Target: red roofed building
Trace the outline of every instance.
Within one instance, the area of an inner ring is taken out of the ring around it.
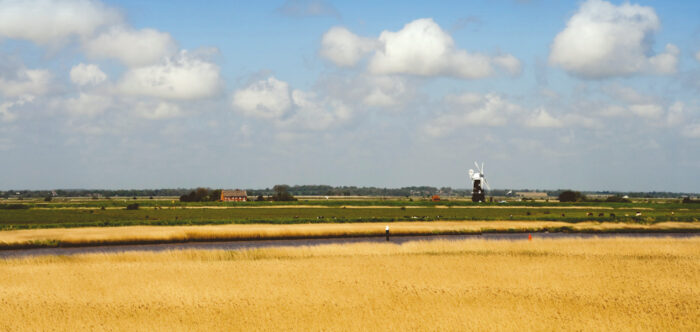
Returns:
[[[221,193],[221,201],[247,201],[247,193],[245,190],[241,190],[235,189],[237,190],[222,190]]]

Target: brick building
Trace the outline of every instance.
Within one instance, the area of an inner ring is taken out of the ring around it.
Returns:
[[[235,189],[237,190],[222,190],[221,193],[221,201],[247,201],[247,192],[244,190]]]

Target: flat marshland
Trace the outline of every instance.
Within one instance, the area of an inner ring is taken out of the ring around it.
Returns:
[[[478,240],[411,242],[402,245],[376,244],[329,245],[314,247],[274,248],[234,251],[183,251],[29,257],[0,260],[0,330],[429,330],[700,330],[700,237],[683,239],[655,238],[568,239],[521,241],[492,241]]]

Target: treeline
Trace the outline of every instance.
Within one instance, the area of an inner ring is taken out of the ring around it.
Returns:
[[[188,193],[194,189],[181,188],[176,189],[139,189],[117,190],[100,190],[78,189],[37,190],[14,190],[0,191],[0,197],[5,198],[34,198],[57,197],[90,197],[99,198],[122,197],[144,197],[167,196],[180,196]]]
[[[392,197],[421,196],[425,197],[434,195],[449,196],[459,196],[463,197],[471,195],[471,188],[459,189],[448,187],[414,186],[397,188],[364,187],[350,186],[308,185],[287,186],[290,195],[303,196],[383,196]],[[100,198],[123,197],[155,197],[160,196],[181,197],[201,188],[178,188],[176,189],[143,189],[109,190],[69,189],[45,190],[12,190],[0,191],[0,198],[21,198],[73,197]],[[698,196],[697,193],[648,192],[586,191],[581,193],[585,195],[598,195],[627,196],[631,198],[673,198]],[[562,189],[557,190],[501,189],[487,190],[487,196],[508,196],[513,195],[517,192],[545,192],[551,197],[556,197],[568,190]],[[266,196],[272,196],[277,193],[273,188],[260,189],[246,189],[249,197]],[[198,196],[193,198],[199,200],[204,198]],[[210,191],[215,189],[205,188]]]
[[[425,196],[437,194],[454,195],[464,195],[468,190],[458,190],[447,187],[439,188],[427,186],[417,186],[397,188],[364,187],[348,186],[335,187],[326,185],[297,185],[295,186],[288,186],[288,190],[292,195],[303,196]],[[275,195],[274,187],[263,189],[248,189],[248,195],[253,196],[264,195],[262,196]]]

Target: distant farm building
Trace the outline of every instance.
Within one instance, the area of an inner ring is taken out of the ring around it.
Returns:
[[[245,190],[241,190],[235,189],[237,190],[222,190],[221,193],[221,201],[247,201],[247,193]]]
[[[547,199],[548,197],[547,193],[545,192],[515,192],[516,196],[521,198],[534,199]]]
[[[437,202],[441,200],[441,199],[439,195],[433,195],[431,199],[433,202]]]

